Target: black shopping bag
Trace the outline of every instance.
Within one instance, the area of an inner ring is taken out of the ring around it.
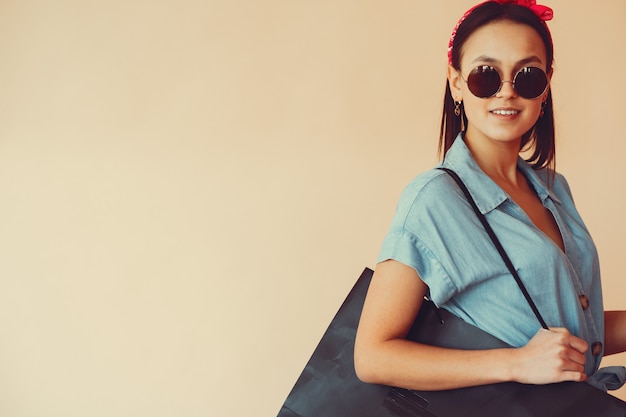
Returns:
[[[366,268],[361,275],[338,311],[280,410],[278,417],[555,417],[591,416],[596,417],[626,417],[626,403],[585,383],[569,382],[545,385],[532,385],[513,383],[494,384],[444,391],[417,391],[361,382],[355,375],[353,353],[355,336],[362,309],[373,271]],[[508,346],[499,340],[442,309],[437,309],[431,302],[424,302],[416,321],[408,336],[410,340],[446,347],[465,349],[486,349]]]

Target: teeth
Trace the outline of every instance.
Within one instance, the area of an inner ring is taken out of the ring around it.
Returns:
[[[492,113],[500,115],[514,115],[518,113],[518,111],[516,110],[496,110],[492,111]]]

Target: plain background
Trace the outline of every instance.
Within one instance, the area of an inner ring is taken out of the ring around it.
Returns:
[[[445,78],[447,40],[456,21],[475,1],[271,0],[258,1],[60,0],[0,1],[0,415],[14,417],[275,416],[335,312],[364,267],[372,267],[401,190],[412,178],[437,162],[436,144]],[[574,1],[551,0],[556,18],[550,23],[557,51],[553,86],[558,128],[558,169],[567,176],[579,208],[600,250],[606,308],[626,308],[623,235],[626,228],[625,168],[626,62],[624,51],[626,4],[623,0]],[[626,355],[617,355],[609,363],[626,363]]]

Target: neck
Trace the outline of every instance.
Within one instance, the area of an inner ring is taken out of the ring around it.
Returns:
[[[503,142],[483,140],[472,140],[471,136],[465,135],[465,141],[474,159],[482,170],[497,183],[501,185],[508,184],[516,186],[520,178],[517,168],[517,163],[519,156],[520,143],[521,139],[517,140]]]

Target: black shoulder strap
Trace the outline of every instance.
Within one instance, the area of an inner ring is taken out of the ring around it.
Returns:
[[[544,329],[548,329],[548,327],[541,315],[535,304],[516,271],[510,259],[505,251],[496,235],[484,216],[480,211],[466,186],[457,174],[453,170],[442,167],[437,168],[449,174],[456,182],[464,194],[484,227],[509,270],[538,320],[541,325]]]

